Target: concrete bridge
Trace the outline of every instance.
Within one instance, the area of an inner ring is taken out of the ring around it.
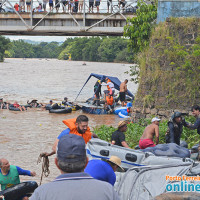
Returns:
[[[22,12],[23,13],[16,12],[12,4],[7,0],[5,1],[13,8],[13,12],[5,13],[0,13],[0,35],[37,35],[78,36],[101,36],[105,35],[110,36],[122,36],[124,31],[123,27],[126,25],[128,17],[132,18],[135,15],[132,13],[127,13],[127,7],[134,3],[132,2],[124,7],[123,10],[119,8],[112,10],[112,13],[87,13],[86,7],[87,5],[84,0],[83,13],[69,13],[71,12],[63,13],[46,12],[41,13],[37,12],[28,12],[30,13]]]

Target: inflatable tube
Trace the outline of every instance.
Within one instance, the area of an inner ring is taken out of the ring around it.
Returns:
[[[72,112],[72,108],[67,107],[69,108],[59,109],[51,109],[50,108],[49,113],[53,113],[62,114],[71,113]]]
[[[23,182],[19,184],[15,185],[12,186],[2,191],[0,191],[0,195],[3,195],[6,200],[18,200],[25,196],[30,196],[38,186],[38,184],[34,181],[26,181],[28,182]]]
[[[9,105],[9,110],[14,111],[20,111],[20,109],[19,108],[15,108],[15,107],[11,105],[10,107]]]
[[[127,112],[127,108],[125,107],[118,107],[120,108],[116,108],[114,112],[117,116],[119,113],[120,112],[123,110],[126,110]]]
[[[130,116],[128,116],[128,112],[126,110],[122,110],[122,111],[118,113],[118,116],[121,118],[130,118]]]

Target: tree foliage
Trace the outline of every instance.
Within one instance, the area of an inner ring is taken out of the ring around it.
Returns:
[[[124,28],[124,36],[129,38],[129,45],[128,43],[129,48],[133,51],[133,54],[137,54],[137,53],[142,51],[143,49],[148,47],[149,43],[149,39],[151,34],[151,31],[153,24],[152,22],[156,19],[157,15],[157,5],[156,0],[154,3],[148,4],[141,0],[139,0],[137,4],[138,8],[136,11],[136,17],[130,18],[127,19],[127,24]]]
[[[5,51],[9,48],[10,44],[10,40],[5,38],[6,37],[0,36],[0,62],[3,62],[4,61]]]

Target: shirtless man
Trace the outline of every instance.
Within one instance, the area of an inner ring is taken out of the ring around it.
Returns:
[[[120,97],[121,105],[124,106],[125,98],[127,90],[127,85],[128,81],[126,78],[125,81],[120,84]]]
[[[159,142],[159,125],[160,119],[156,117],[155,117],[151,120],[152,124],[148,125],[145,129],[141,138],[140,137],[139,145],[140,149],[144,149],[148,147],[152,147],[156,146]],[[153,139],[153,138],[155,134],[156,145],[154,144]]]

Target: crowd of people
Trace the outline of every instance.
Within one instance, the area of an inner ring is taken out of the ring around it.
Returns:
[[[116,199],[120,199],[114,190],[113,186],[116,180],[116,176],[114,172],[117,170],[124,170],[121,166],[121,160],[119,157],[111,155],[108,160],[88,160],[86,153],[86,144],[93,138],[99,138],[96,134],[92,133],[88,125],[89,121],[88,117],[84,115],[80,115],[74,119],[67,119],[62,122],[68,127],[60,133],[56,139],[52,148],[52,152],[46,152],[41,154],[46,157],[56,154],[55,163],[56,167],[59,169],[61,174],[53,181],[38,187],[31,196],[31,200],[37,200],[41,199],[46,200],[62,199],[67,196],[69,196],[73,199]],[[197,133],[200,134],[200,107],[196,105],[192,107],[192,113],[196,118],[196,122],[193,124],[186,122],[182,116],[182,113],[176,112],[173,114],[168,122],[168,130],[166,134],[166,143],[175,143],[180,146],[180,139],[182,131],[182,127],[184,126],[190,129],[197,129]],[[10,165],[8,160],[5,158],[0,158],[0,179],[1,189],[3,190],[19,183],[20,182],[19,175],[36,176],[35,172],[24,170],[18,166]],[[139,142],[140,149],[144,149],[148,147],[155,147],[159,142],[159,126],[160,120],[158,117],[154,117],[151,121],[152,123],[146,127]],[[127,143],[125,137],[128,121],[120,121],[118,124],[118,128],[112,135],[110,140],[111,144],[127,148],[130,148]],[[27,199],[29,197],[23,196],[23,200]],[[155,137],[156,144],[152,141]]]
[[[115,88],[113,83],[107,76],[105,79],[105,83],[103,82],[102,84],[101,80],[99,80],[95,83],[94,88],[94,96],[93,105],[100,106],[101,96],[103,99],[104,108],[109,112],[107,113],[111,113],[113,112],[117,102],[120,100],[121,102],[121,106],[125,106],[127,90],[127,85],[128,81],[126,78],[125,81],[120,84],[119,98],[115,98],[114,100],[115,92]],[[101,88],[102,86],[106,86],[108,88],[105,90],[104,91],[102,96]]]
[[[79,13],[77,12],[82,13],[83,11],[83,5],[84,1],[82,0],[54,0],[43,0],[43,2],[39,2],[38,0],[38,6],[37,6],[33,8],[33,12],[47,12],[47,4],[49,7],[49,11],[52,12],[54,7],[55,7],[57,13],[58,13],[61,6],[62,6],[62,11],[64,12]],[[31,0],[19,0],[19,3],[16,2],[14,6],[14,9],[18,12],[31,12]],[[88,0],[90,1],[86,3],[86,8],[90,14],[91,11],[92,13],[94,12],[94,8],[96,8],[97,13],[99,13],[99,9],[101,1],[102,0]],[[107,0],[107,11],[108,13],[113,11],[113,3],[115,3],[111,0]],[[116,4],[120,9],[121,5],[123,10],[125,6],[125,0],[118,0],[118,2],[116,2]]]

